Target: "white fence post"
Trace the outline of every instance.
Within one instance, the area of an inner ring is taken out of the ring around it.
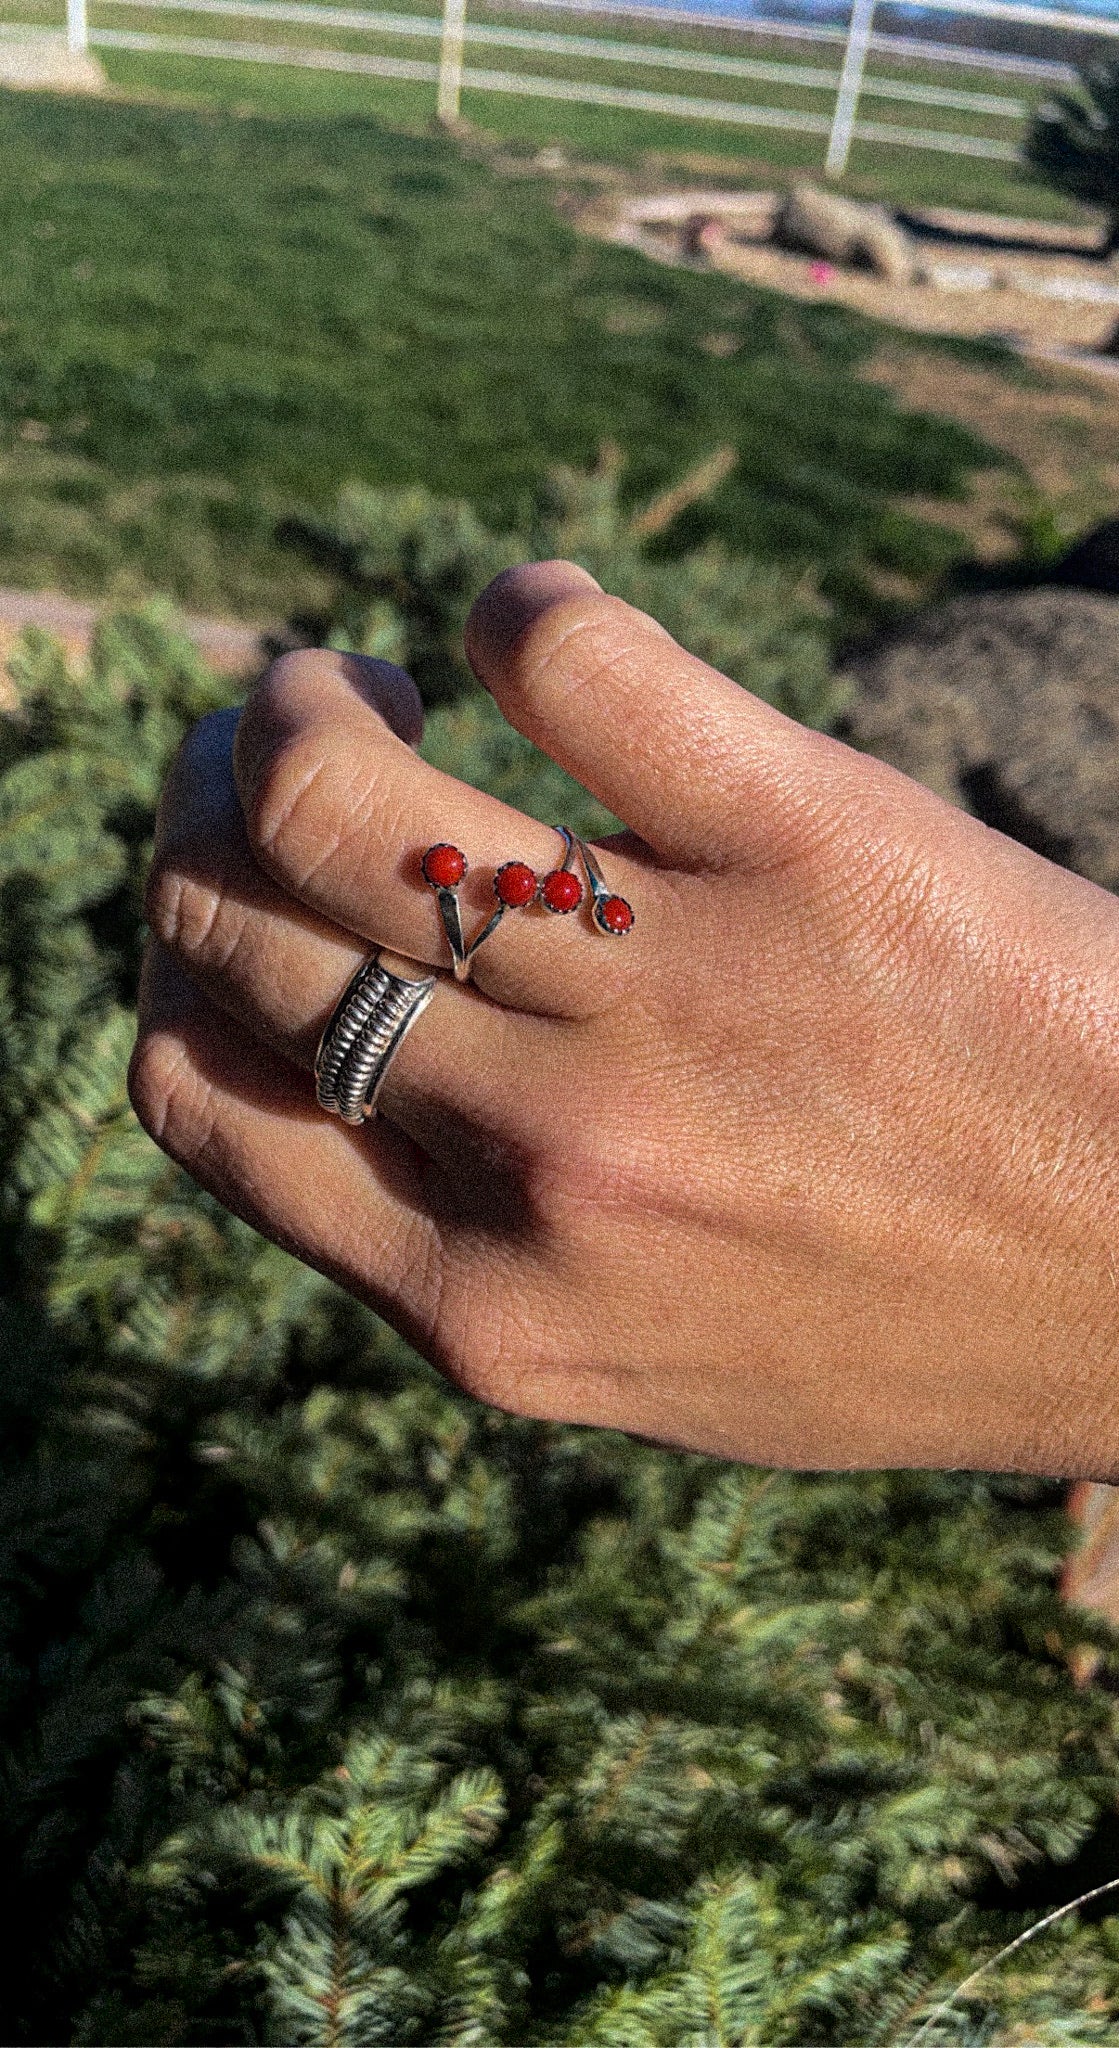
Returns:
[[[67,0],[67,40],[70,51],[84,55],[88,48],[87,0]]]
[[[85,54],[88,47],[88,28],[86,0],[67,0],[67,41],[70,52]]]
[[[846,169],[869,45],[876,0],[853,0],[847,41],[836,101],[826,161],[826,174],[839,177]]]
[[[444,125],[453,126],[459,119],[463,67],[466,0],[444,0],[437,92],[437,120]]]

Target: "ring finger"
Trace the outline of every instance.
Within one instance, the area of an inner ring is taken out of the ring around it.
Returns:
[[[237,714],[223,713],[201,722],[175,765],[161,805],[147,912],[153,933],[210,996],[292,1064],[310,1071],[321,1034],[346,984],[370,951],[367,944],[295,903],[255,863],[248,843],[232,771],[231,746]],[[568,1025],[501,1009],[476,991],[445,977],[432,1003],[395,1054],[377,1107],[446,1165],[481,1138],[504,1145],[525,1143],[553,1095],[539,1086],[541,1070],[554,1072],[568,1059]]]

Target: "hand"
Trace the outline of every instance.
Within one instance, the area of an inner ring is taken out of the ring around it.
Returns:
[[[161,809],[132,1100],[151,1135],[225,1204],[379,1310],[461,1387],[512,1411],[620,1428],[734,1458],[810,1467],[947,1465],[1109,1476],[1119,1471],[1119,1286],[1113,1249],[1119,1205],[1119,906],[1109,894],[1046,863],[879,763],[790,721],[681,651],[655,623],[607,596],[580,569],[556,562],[507,572],[482,597],[467,628],[470,660],[508,718],[633,828],[599,845],[607,881],[634,905],[637,925],[624,941],[600,936],[584,915],[511,914],[476,957],[473,988],[445,981],[392,1062],[376,1120],[355,1130],[318,1110],[310,1071],[318,1038],[348,978],[374,945],[445,967],[447,942],[418,864],[428,844],[449,839],[471,858],[465,900],[481,922],[494,868],[514,856],[543,872],[556,863],[555,835],[419,760],[420,705],[409,679],[387,665],[324,652],[289,655],[271,667],[243,710],[203,720],[179,756]]]

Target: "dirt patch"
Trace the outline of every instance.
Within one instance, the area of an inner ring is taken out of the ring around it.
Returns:
[[[28,627],[45,631],[59,642],[69,657],[85,657],[98,621],[111,606],[75,600],[55,591],[28,592],[0,585],[0,711],[12,710],[16,698],[7,675],[7,663]],[[217,671],[247,678],[258,673],[268,658],[262,630],[222,620],[179,615],[177,623],[207,663]]]
[[[816,303],[839,303],[879,321],[918,332],[977,338],[1001,338],[1027,349],[1099,350],[1117,326],[1119,306],[1074,299],[1049,298],[1010,282],[983,288],[889,283],[868,274],[833,267],[825,283],[812,274],[822,268],[808,258],[763,244],[729,241],[711,257],[712,266],[752,284]],[[1087,259],[1021,256],[1003,274],[1046,282],[1057,269],[1072,276],[1078,268],[1088,269]],[[963,271],[970,267],[960,256],[953,266]]]
[[[837,303],[896,328],[970,338],[997,337],[1028,353],[1068,352],[1098,357],[1119,324],[1119,266],[1101,256],[1098,224],[1065,225],[939,208],[898,211],[913,253],[913,277],[892,277],[838,262],[823,262],[773,239],[782,202],[779,191],[625,191],[601,188],[575,215],[583,231],[641,251],[656,260],[718,270],[753,285],[812,303]],[[835,200],[833,193],[815,193],[817,203]]]
[[[886,341],[863,374],[890,389],[906,409],[955,419],[1012,458],[1009,467],[978,474],[969,501],[958,506],[915,498],[907,503],[921,517],[949,525],[966,534],[978,558],[992,560],[1019,553],[1024,545],[1043,552],[1114,512],[1119,492],[1119,381],[1044,373],[1011,376],[999,369],[970,364],[942,351]]]

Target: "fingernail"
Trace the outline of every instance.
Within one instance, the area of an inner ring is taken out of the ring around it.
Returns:
[[[465,630],[466,653],[479,679],[485,683],[488,670],[501,663],[524,631],[553,606],[567,598],[602,589],[592,576],[577,565],[563,560],[521,565],[503,572],[488,586],[473,606]]]

